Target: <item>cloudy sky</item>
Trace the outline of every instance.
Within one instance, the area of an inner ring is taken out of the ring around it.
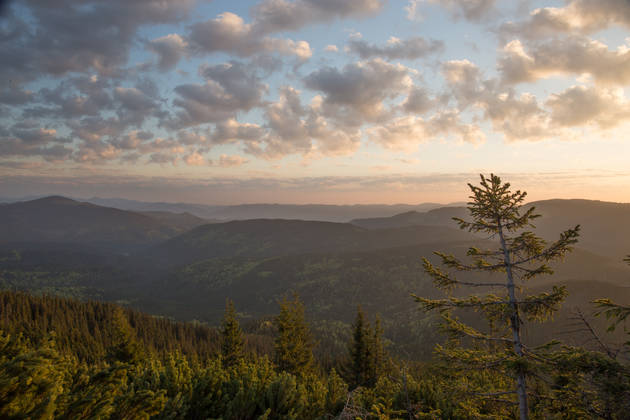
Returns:
[[[532,198],[584,198],[630,202],[630,1],[626,0],[252,0],[21,0],[3,6],[0,19],[0,197],[14,197],[53,193],[84,197],[94,196],[223,204],[260,202],[307,203],[403,203],[465,201],[468,182],[475,182],[479,173],[497,172],[516,187],[527,190]]]

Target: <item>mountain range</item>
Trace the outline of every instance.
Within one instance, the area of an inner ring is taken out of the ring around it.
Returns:
[[[418,312],[410,293],[434,296],[440,295],[423,271],[421,257],[432,258],[433,251],[442,251],[462,256],[470,246],[494,247],[494,239],[475,236],[458,229],[451,217],[468,217],[465,207],[452,206],[419,211],[409,211],[386,217],[349,217],[350,223],[269,218],[212,222],[189,213],[175,213],[162,210],[128,211],[55,196],[0,206],[0,288],[114,301],[155,314],[181,320],[197,320],[215,325],[220,322],[226,297],[234,300],[244,320],[263,319],[276,311],[278,299],[290,292],[297,292],[306,303],[307,313],[320,340],[337,343],[347,334],[358,304],[371,313],[381,312],[388,338],[405,350],[427,357],[438,337],[431,317]],[[598,297],[612,297],[621,302],[630,302],[630,270],[620,259],[630,253],[630,205],[584,200],[547,200],[532,203],[543,216],[536,220],[535,232],[550,240],[556,239],[561,231],[579,223],[583,226],[580,242],[564,263],[555,265],[556,275],[542,278],[530,286],[535,291],[559,283],[567,286],[570,294],[565,307],[554,323],[537,332],[537,337],[552,337],[565,330],[573,307],[589,308],[589,302]]]

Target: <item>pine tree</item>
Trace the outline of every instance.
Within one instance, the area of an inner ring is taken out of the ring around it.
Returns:
[[[243,358],[243,350],[244,346],[243,333],[237,320],[233,302],[229,298],[226,302],[226,308],[222,323],[221,338],[221,353],[224,366],[233,366],[240,360]]]
[[[294,295],[294,300],[288,300],[285,296],[280,303],[280,314],[274,318],[274,323],[278,331],[275,341],[275,352],[277,364],[280,370],[302,376],[312,371],[314,362],[313,353],[314,342],[309,328],[305,320],[304,311],[304,306],[297,295]]]
[[[389,358],[384,346],[383,337],[383,331],[378,313],[375,318],[374,327],[369,342],[368,376],[368,380],[367,382],[369,386],[374,386],[380,377],[385,371],[389,362]]]
[[[143,357],[143,351],[142,347],[135,337],[135,333],[129,323],[129,322],[122,309],[117,309],[114,313],[112,326],[113,330],[112,337],[113,345],[108,349],[107,358],[110,362],[118,362],[134,364],[139,362]]]
[[[480,187],[468,184],[472,192],[468,206],[472,221],[455,219],[461,228],[471,232],[487,234],[498,241],[498,247],[490,250],[482,250],[472,246],[468,251],[469,262],[465,262],[451,255],[435,251],[444,268],[462,272],[477,271],[491,277],[483,281],[458,280],[454,275],[435,266],[425,258],[424,269],[433,279],[436,286],[450,293],[456,287],[488,288],[493,291],[501,291],[500,295],[488,294],[484,296],[472,295],[462,298],[430,299],[414,296],[425,310],[439,310],[442,315],[444,328],[456,338],[468,337],[474,341],[488,343],[488,349],[479,348],[471,349],[437,347],[438,352],[452,362],[460,362],[463,367],[476,367],[495,370],[516,379],[514,388],[490,393],[483,389],[473,393],[479,396],[498,399],[506,399],[515,394],[521,420],[529,418],[527,377],[534,373],[536,361],[540,360],[535,351],[523,343],[521,330],[525,321],[543,322],[557,310],[566,295],[565,287],[553,286],[552,291],[535,295],[525,295],[523,289],[525,282],[538,276],[553,273],[548,263],[563,257],[577,241],[579,225],[562,233],[557,241],[548,244],[527,229],[538,216],[533,206],[521,214],[526,192],[511,192],[509,183],[503,183],[498,176],[492,174],[488,177],[481,175]],[[452,310],[457,308],[474,310],[483,314],[490,324],[490,333],[483,332],[461,322],[452,314]]]
[[[353,331],[352,340],[349,347],[350,362],[349,365],[349,380],[350,384],[353,388],[365,385],[367,381],[370,346],[370,324],[366,322],[364,314],[360,306],[357,309],[357,315],[353,327]]]
[[[349,381],[352,387],[365,386],[369,387],[374,386],[384,371],[386,367],[388,357],[384,348],[382,336],[383,332],[379,316],[376,317],[374,330],[371,327],[369,321],[367,321],[360,305],[357,310],[357,316],[353,325],[353,331],[352,340],[349,345],[349,361],[347,369]]]

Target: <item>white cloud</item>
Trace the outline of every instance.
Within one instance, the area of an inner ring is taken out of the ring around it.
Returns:
[[[501,27],[501,34],[506,37],[516,37],[528,39],[539,39],[562,33],[579,34],[588,34],[605,29],[614,25],[621,25],[630,28],[630,3],[626,0],[566,0],[566,7],[544,7],[533,10],[528,18],[522,21],[504,23]]]
[[[554,75],[580,75],[586,73],[591,75],[595,81],[607,84],[626,84],[630,82],[630,49],[623,47],[616,50],[610,50],[604,43],[579,36],[570,36],[562,38],[554,38],[550,40],[532,44],[528,49],[518,40],[511,41],[503,49],[498,61],[498,68],[505,83],[531,82]]]
[[[414,151],[418,145],[442,136],[446,137],[453,136],[460,141],[475,144],[483,143],[486,139],[485,135],[477,125],[462,122],[458,110],[447,110],[436,113],[426,120],[415,116],[406,116],[395,119],[385,124],[373,127],[367,131],[369,139],[387,149],[409,151]]]

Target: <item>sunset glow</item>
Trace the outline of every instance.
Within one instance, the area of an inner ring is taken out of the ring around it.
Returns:
[[[626,0],[498,1],[489,0],[331,1],[301,0],[217,1],[41,1],[9,2],[0,21],[0,198],[60,194],[76,197],[119,197],[150,201],[178,201],[218,204],[266,202],[293,203],[377,203],[462,202],[468,197],[467,182],[475,182],[479,173],[496,173],[530,193],[531,200],[573,197],[630,203],[630,4]]]

